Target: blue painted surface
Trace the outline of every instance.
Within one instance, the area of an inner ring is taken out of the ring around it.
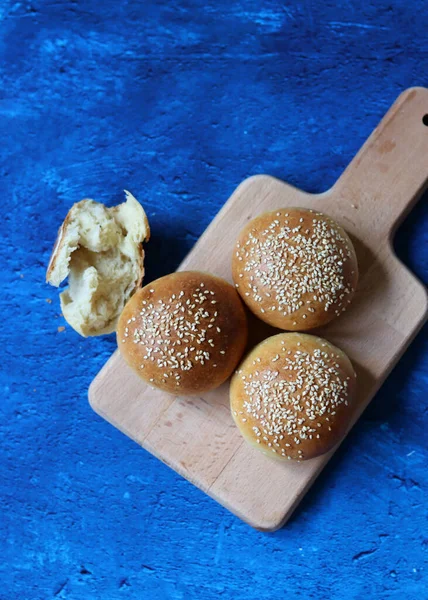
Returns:
[[[70,329],[56,331],[63,324],[56,292],[42,283],[55,232],[71,204],[86,196],[112,204],[122,200],[122,188],[130,189],[146,206],[154,234],[148,250],[148,279],[173,271],[242,178],[255,173],[271,173],[309,191],[323,191],[334,182],[401,90],[412,85],[427,85],[428,47],[426,32],[428,5],[422,0],[358,1],[285,1],[136,2],[105,0],[4,2],[0,3],[0,186],[2,199],[0,302],[3,325],[0,332],[2,401],[0,407],[0,600],[97,599],[159,600],[294,598],[311,599],[422,599],[427,597],[427,442],[428,340],[424,329],[285,529],[270,536],[253,531],[95,415],[86,401],[89,383],[116,346],[113,337],[84,340]],[[428,280],[428,205],[426,196],[398,232],[396,247],[399,255],[426,284]]]

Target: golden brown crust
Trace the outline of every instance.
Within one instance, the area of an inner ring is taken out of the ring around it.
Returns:
[[[52,275],[56,268],[56,263],[60,254],[61,249],[66,243],[65,234],[70,223],[73,217],[73,213],[85,200],[79,202],[74,204],[68,212],[62,224],[58,230],[57,236],[54,245],[49,261],[46,274],[46,283],[49,283]]]
[[[329,217],[318,212],[300,208],[287,208],[265,213],[252,220],[240,233],[232,259],[232,275],[237,290],[251,311],[262,320],[275,327],[291,331],[312,329],[326,324],[346,309],[352,299],[358,280],[358,267],[356,255],[351,241],[345,231]]]
[[[46,274],[46,283],[48,283],[55,268],[55,264],[57,259],[60,246],[63,237],[63,233],[66,221],[66,219],[58,230],[57,236],[52,250],[47,269]]]
[[[145,272],[144,264],[145,254],[143,246],[143,244],[141,244],[139,250],[140,250],[139,255],[139,277],[131,294],[132,296],[141,286],[144,278]]]
[[[188,271],[174,273],[161,278],[137,291],[127,304],[120,317],[117,330],[118,347],[127,363],[149,384],[172,394],[199,394],[219,386],[231,375],[242,356],[247,342],[247,321],[244,308],[238,295],[232,286],[224,280],[206,273]]]
[[[356,375],[351,363],[345,353],[322,338],[306,334],[282,333],[269,338],[254,348],[244,360],[231,380],[230,397],[232,415],[243,437],[250,443],[271,457],[282,459],[307,460],[326,453],[339,443],[349,427],[355,408]]]

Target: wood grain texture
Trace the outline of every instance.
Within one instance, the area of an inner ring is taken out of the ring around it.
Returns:
[[[242,226],[262,211],[289,206],[316,208],[334,217],[349,233],[356,247],[360,271],[359,287],[350,309],[334,322],[316,332],[339,346],[349,355],[357,371],[359,400],[354,422],[368,404],[426,318],[427,300],[425,289],[396,258],[391,247],[391,236],[398,222],[410,209],[427,184],[428,129],[423,125],[422,118],[428,111],[428,89],[412,88],[401,95],[336,184],[326,193],[315,195],[308,194],[269,176],[262,175],[247,179],[236,190],[181,265],[179,269],[206,270],[231,280],[230,265],[233,245]],[[116,351],[91,385],[89,396],[94,410],[126,434],[252,526],[262,530],[271,531],[283,525],[329,459],[331,454],[300,464],[275,462],[244,443],[230,416],[227,384],[201,398],[172,397],[149,388],[130,371]],[[269,329],[258,322],[255,326],[255,340],[269,335]]]

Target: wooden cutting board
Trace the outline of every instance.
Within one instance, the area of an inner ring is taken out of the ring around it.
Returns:
[[[349,355],[357,371],[359,402],[354,421],[359,417],[425,320],[427,312],[427,297],[425,289],[395,256],[390,242],[394,229],[422,192],[428,180],[428,89],[412,87],[400,96],[333,188],[323,194],[311,195],[266,175],[250,177],[239,186],[180,266],[179,270],[205,270],[231,280],[231,253],[240,229],[252,218],[264,211],[289,206],[307,207],[323,211],[335,218],[349,233],[355,244],[359,261],[360,281],[357,294],[349,310],[332,323],[316,332],[339,346]],[[90,404],[97,413],[242,519],[260,530],[273,531],[284,524],[329,459],[331,454],[303,463],[280,463],[265,456],[242,441],[229,413],[228,384],[201,397],[174,397],[150,388],[131,371],[116,351],[92,383],[89,392]],[[252,323],[253,343],[273,332],[255,319]]]

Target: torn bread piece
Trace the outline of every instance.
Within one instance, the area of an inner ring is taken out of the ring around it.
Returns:
[[[114,207],[109,208],[90,199],[85,199],[73,205],[59,230],[58,235],[47,270],[46,281],[57,287],[68,277],[69,286],[60,295],[61,309],[66,320],[82,337],[95,336],[114,332],[119,316],[128,300],[141,285],[144,274],[144,252],[142,243],[150,239],[150,230],[148,220],[144,210],[132,194],[125,190],[126,202]]]

